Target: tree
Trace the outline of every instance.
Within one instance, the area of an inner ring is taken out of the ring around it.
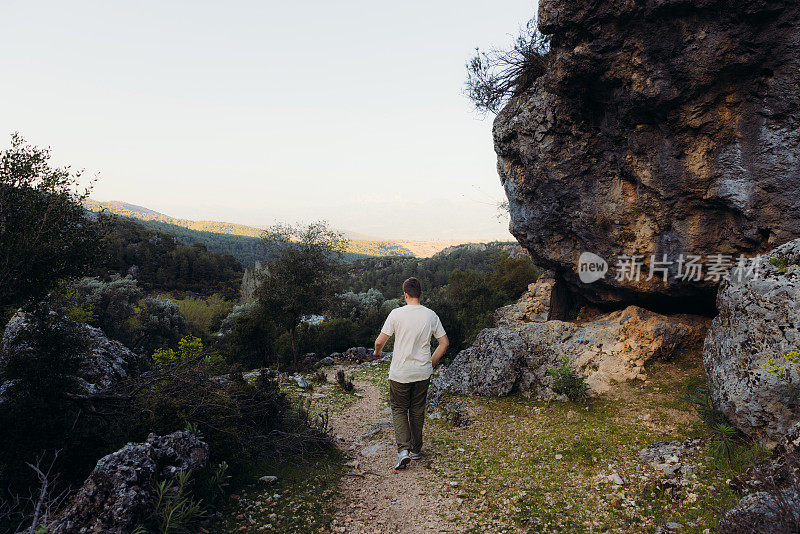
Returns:
[[[326,301],[334,296],[341,288],[342,258],[347,243],[342,235],[329,228],[325,222],[317,222],[306,226],[294,225],[275,225],[266,230],[261,238],[265,249],[265,268],[260,272],[261,279],[255,294],[260,306],[265,314],[290,333],[294,368],[298,368],[297,329],[304,317],[321,312],[326,306]]]
[[[84,274],[99,250],[100,225],[88,218],[80,202],[88,196],[89,190],[78,192],[80,172],[73,172],[69,167],[57,168],[50,164],[50,151],[27,144],[18,132],[11,135],[11,147],[0,152],[0,317],[6,317],[11,308],[42,297],[61,279]]]

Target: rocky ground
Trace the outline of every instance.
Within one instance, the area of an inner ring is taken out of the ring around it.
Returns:
[[[733,467],[713,458],[706,443],[706,432],[690,407],[680,400],[686,386],[703,376],[699,354],[683,354],[674,362],[654,362],[646,369],[648,380],[620,384],[608,393],[582,403],[536,401],[517,394],[502,398],[460,397],[473,423],[459,428],[439,418],[426,421],[425,459],[398,473],[392,469],[394,458],[393,434],[388,421],[387,362],[374,366],[338,365],[352,375],[357,389],[352,393],[342,393],[329,370],[329,383],[312,385],[312,391],[298,389],[293,381],[285,383],[291,394],[312,399],[314,411],[326,411],[342,457],[281,478],[271,485],[260,483],[237,496],[221,531],[414,532],[653,532],[658,528],[682,532],[712,532],[722,510],[732,507],[740,498],[726,482],[765,454],[757,446],[738,452]],[[649,447],[657,441],[682,441]],[[684,442],[690,435],[702,439]]]

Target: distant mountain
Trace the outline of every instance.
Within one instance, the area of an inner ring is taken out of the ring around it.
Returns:
[[[184,244],[202,243],[213,252],[232,254],[245,266],[251,265],[262,257],[260,242],[261,228],[234,223],[214,221],[197,221],[175,218],[144,207],[128,203],[116,201],[101,202],[85,199],[84,204],[87,209],[97,212],[104,210],[117,215],[139,220],[143,225],[156,230],[174,235]],[[382,240],[354,239],[350,237],[346,253],[346,259],[373,256],[415,256],[412,252],[397,242]]]
[[[117,215],[138,219],[151,228],[175,235],[183,242],[189,244],[196,242],[204,243],[211,251],[232,254],[245,266],[250,265],[260,257],[259,238],[264,228],[235,223],[216,221],[198,221],[175,218],[148,208],[120,201],[106,201],[84,200],[84,206],[94,212],[106,210]],[[421,258],[427,258],[447,248],[473,242],[452,240],[425,241],[421,240],[386,240],[344,229],[343,234],[349,241],[348,256],[411,256]]]
[[[84,206],[91,211],[100,211],[104,209],[112,213],[145,221],[157,221],[193,230],[223,234],[253,237],[259,237],[263,231],[263,228],[233,223],[214,221],[197,221],[175,218],[141,206],[118,201],[108,201],[100,202],[92,200],[84,200]]]

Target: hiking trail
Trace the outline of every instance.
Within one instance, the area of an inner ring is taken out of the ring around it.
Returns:
[[[391,421],[391,415],[377,385],[369,381],[353,379],[358,395],[357,400],[342,412],[331,416],[330,424],[336,437],[336,444],[348,456],[347,469],[341,480],[341,494],[332,525],[332,532],[363,533],[401,532],[407,533],[458,532],[452,520],[459,514],[460,500],[457,487],[452,486],[430,468],[437,460],[438,451],[431,450],[427,439],[423,449],[423,460],[413,461],[405,470],[394,470],[396,451],[393,429],[390,424],[371,438],[365,438],[365,433],[378,421],[387,418]]]

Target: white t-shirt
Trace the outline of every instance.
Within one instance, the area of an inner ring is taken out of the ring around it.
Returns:
[[[429,379],[432,372],[432,365],[430,345],[431,335],[438,339],[445,335],[445,331],[438,316],[433,311],[422,305],[405,305],[390,312],[381,331],[388,336],[395,335],[393,353],[389,373],[389,379],[397,382],[406,383]]]

